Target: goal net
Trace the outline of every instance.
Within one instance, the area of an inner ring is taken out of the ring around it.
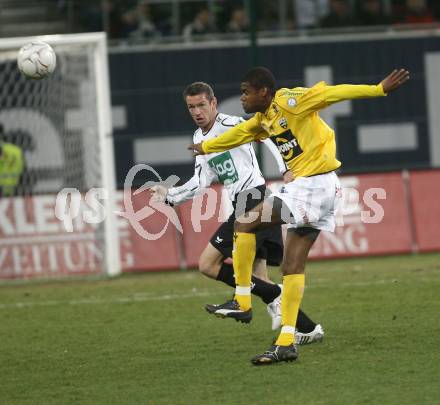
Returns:
[[[114,275],[120,272],[119,245],[113,212],[115,185],[106,40],[105,33],[93,33],[0,39],[0,275],[0,279],[11,278],[56,277],[84,274],[104,274]],[[35,40],[45,41],[53,47],[57,56],[57,67],[52,75],[42,80],[30,80],[21,75],[16,64],[17,53],[21,46]],[[93,189],[104,190],[91,200],[84,198]],[[67,187],[70,191],[61,198],[59,192]]]

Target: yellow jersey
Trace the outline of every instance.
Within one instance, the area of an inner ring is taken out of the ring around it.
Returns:
[[[11,143],[0,143],[0,189],[3,196],[9,196],[13,195],[18,184],[22,173],[24,169],[24,163],[23,154],[21,148]]]
[[[306,177],[332,171],[340,167],[341,163],[336,157],[336,147],[334,131],[320,117],[318,113],[321,109],[338,102],[351,99],[368,98],[385,96],[382,85],[344,85],[329,86],[323,81],[310,88],[297,87],[292,89],[282,88],[277,91],[270,105],[264,113],[257,112],[252,118],[228,130],[218,137],[202,142],[202,148],[205,153],[210,153],[224,151],[252,141],[265,139],[269,137],[277,146],[287,166],[295,178],[300,177]]]

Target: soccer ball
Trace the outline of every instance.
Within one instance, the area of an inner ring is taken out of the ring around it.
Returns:
[[[50,45],[41,41],[34,41],[23,46],[19,51],[17,59],[17,64],[19,69],[27,78],[34,79],[40,79],[44,78],[53,72],[56,66],[56,54]]]

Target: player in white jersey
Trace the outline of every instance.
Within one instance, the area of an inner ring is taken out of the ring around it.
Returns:
[[[233,234],[233,224],[236,217],[248,211],[263,201],[266,192],[265,181],[261,173],[252,144],[248,144],[220,153],[214,153],[196,157],[194,176],[182,186],[167,189],[163,186],[152,187],[155,199],[164,201],[171,205],[177,205],[192,198],[214,182],[221,182],[226,189],[234,207],[234,213],[219,227],[202,253],[199,262],[199,270],[209,277],[223,282],[235,288],[233,266],[224,260],[232,256]],[[268,305],[268,311],[272,318],[272,328],[277,329],[280,325],[280,300],[281,288],[268,279],[266,264],[277,266],[282,262],[283,248],[280,225],[257,233],[257,250],[254,268],[252,293],[260,297]],[[244,120],[242,118],[218,113],[216,100],[212,89],[207,83],[197,82],[187,87],[183,94],[189,111],[198,128],[193,135],[194,143],[198,143],[218,136]],[[298,334],[297,339],[299,343],[305,344],[322,339],[323,333],[321,325],[316,325],[300,309],[297,322]],[[281,156],[274,144],[269,140],[266,144],[276,158],[281,175],[285,173],[287,169]],[[222,318],[222,311],[215,305],[206,305],[207,311]]]
[[[261,172],[255,154],[254,150],[251,144],[247,144],[246,147],[241,146],[226,152],[197,156],[195,163],[195,174],[188,182],[181,186],[168,189],[167,200],[172,203],[180,203],[185,201],[194,197],[198,191],[207,187],[214,182],[219,182],[223,184],[228,193],[230,200],[234,203],[239,193],[266,184]],[[210,129],[206,133],[199,127],[195,132],[193,138],[195,143],[202,142],[216,137],[237,124],[244,121],[242,118],[219,113],[217,113]],[[275,145],[270,140],[264,142],[269,148],[276,158],[282,173],[287,171],[285,164]]]

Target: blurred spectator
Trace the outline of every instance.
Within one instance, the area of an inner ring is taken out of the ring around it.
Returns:
[[[437,2],[433,4],[432,9],[435,17],[437,21],[440,21],[440,1],[437,0]]]
[[[191,23],[185,26],[182,33],[186,41],[190,41],[194,39],[198,36],[216,32],[215,25],[213,24],[213,20],[212,16],[210,12],[207,8],[202,8],[196,15]]]
[[[123,27],[121,19],[121,14],[123,7],[120,1],[116,0],[107,0],[102,2],[103,12],[107,14],[108,27],[104,27],[104,29],[107,29],[107,32],[110,38],[120,38],[123,34]]]
[[[103,19],[102,12],[101,3],[92,2],[91,4],[84,5],[78,4],[79,8],[79,15],[80,23],[83,28],[88,31],[103,31]]]
[[[22,174],[24,169],[24,158],[22,148],[12,143],[5,141],[5,135],[3,126],[0,122],[0,197],[7,197],[15,194]]]
[[[433,13],[436,20],[439,21],[440,21],[440,1],[438,0],[431,0],[428,2],[428,6]]]
[[[177,35],[177,27],[173,27],[172,4],[168,3],[164,3],[162,4],[155,4],[154,11],[153,15],[156,28],[162,36],[166,36],[174,34]]]
[[[406,10],[406,6],[405,4],[406,0],[392,0],[391,3],[391,19],[392,23],[402,23]]]
[[[359,13],[358,18],[360,24],[365,26],[382,25],[386,25],[390,23],[389,17],[384,13],[383,9],[382,0],[361,0],[359,6]]]
[[[81,6],[78,11],[79,12],[80,26],[86,31],[92,31],[90,32],[108,30],[109,38],[118,38],[123,36],[121,18],[122,6],[120,1],[116,0],[106,0],[101,2],[91,2],[88,4],[78,4],[76,5]],[[105,26],[105,21],[107,21],[108,26]]]
[[[125,34],[124,36],[134,39],[139,40],[147,38],[153,38],[159,36],[160,32],[157,30],[150,13],[150,7],[147,0],[139,2],[137,6],[129,10],[122,15],[123,30]]]
[[[324,28],[347,27],[358,25],[358,21],[353,17],[351,7],[347,0],[330,0],[329,5],[329,12],[320,22],[320,26]]]
[[[303,29],[316,27],[321,19],[328,14],[328,0],[294,0],[294,10],[296,25],[299,29]]]
[[[248,32],[249,28],[249,24],[247,16],[244,7],[240,7],[233,10],[231,14],[231,18],[226,27],[226,32],[233,33],[243,33]]]
[[[435,18],[432,12],[428,9],[427,5],[426,0],[407,0],[406,5],[406,11],[402,22],[405,23],[412,24],[431,23],[435,22]]]
[[[278,2],[273,1],[265,2],[260,2],[261,6],[261,16],[259,16],[257,25],[259,30],[266,31],[276,31],[280,30],[280,21],[278,13],[279,11],[278,6]]]

